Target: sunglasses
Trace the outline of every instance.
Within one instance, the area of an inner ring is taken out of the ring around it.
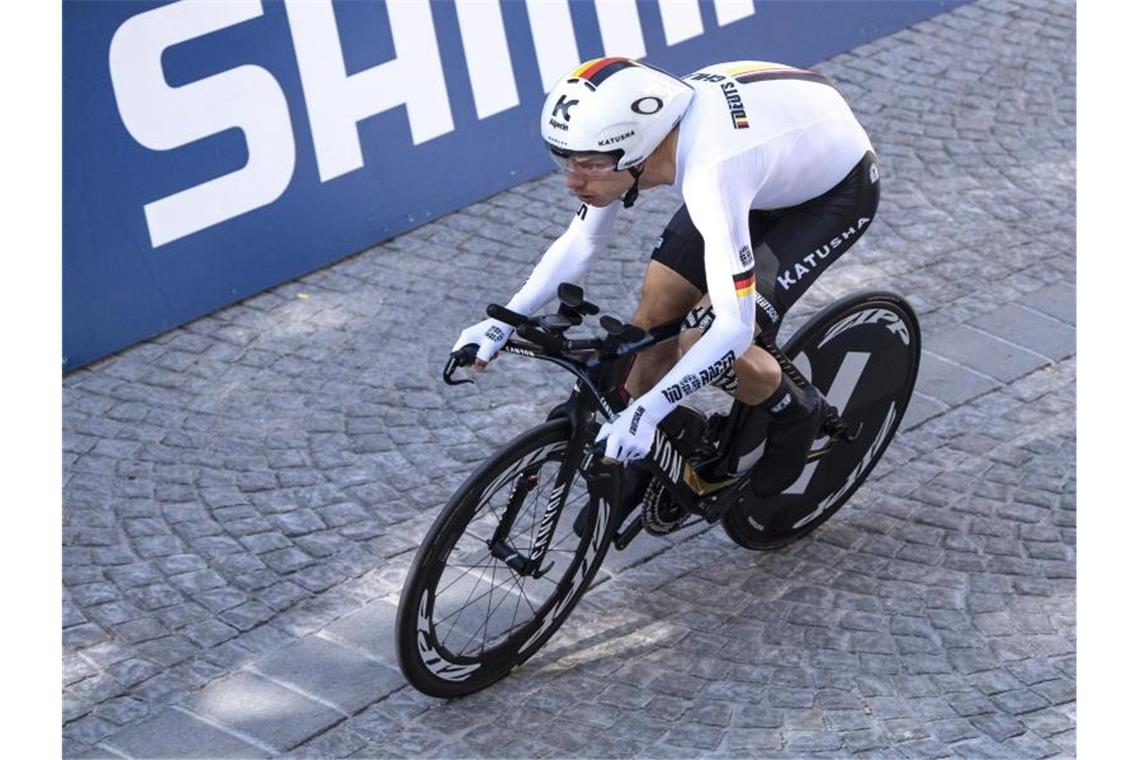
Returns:
[[[560,171],[567,174],[578,174],[593,178],[602,178],[615,171],[617,163],[617,156],[599,153],[595,154],[576,154],[565,156],[551,152],[552,159]]]

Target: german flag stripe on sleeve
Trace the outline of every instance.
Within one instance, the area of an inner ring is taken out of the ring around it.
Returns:
[[[755,280],[754,269],[752,268],[746,271],[733,276],[734,286],[738,297],[750,297],[755,291]]]
[[[585,62],[571,73],[570,78],[581,78],[596,86],[616,72],[638,64],[626,58],[616,57],[606,57]]]

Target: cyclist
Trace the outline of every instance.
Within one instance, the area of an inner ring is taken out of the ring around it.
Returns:
[[[784,374],[774,356],[753,342],[757,333],[772,346],[781,319],[827,266],[851,247],[874,217],[879,201],[878,168],[869,138],[838,91],[819,73],[774,63],[741,61],[711,65],[680,79],[640,61],[611,57],[587,61],[565,75],[547,96],[541,117],[541,133],[570,190],[582,201],[566,232],[549,246],[526,282],[506,305],[516,312],[531,316],[555,296],[559,282],[580,282],[593,256],[607,246],[620,206],[631,207],[641,190],[665,185],[684,201],[659,238],[645,273],[641,298],[631,322],[645,329],[689,315],[689,330],[678,340],[639,353],[625,385],[632,399],[625,410],[599,431],[608,458],[624,462],[648,455],[657,425],[683,399],[709,383],[730,391],[742,403],[765,410],[769,418],[766,442],[737,440],[739,474],[752,467],[752,488],[760,497],[779,493],[797,480],[822,421],[823,403],[815,387],[800,388]],[[454,349],[478,343],[476,369],[482,369],[505,344],[513,328],[490,318],[463,331]]]

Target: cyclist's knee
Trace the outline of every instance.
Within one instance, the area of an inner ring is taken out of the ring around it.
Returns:
[[[699,340],[702,335],[702,330],[694,328],[684,330],[679,334],[677,346],[679,354],[683,355]]]
[[[749,347],[741,358],[736,361],[735,368],[740,383],[737,397],[746,404],[754,405],[760,403],[771,396],[779,385],[782,375],[782,371],[776,359],[768,352],[754,345]]]
[[[644,328],[653,327],[683,317],[699,299],[701,294],[694,286],[677,273],[656,261],[651,261],[646,271],[641,297],[632,319],[632,323]]]
[[[637,354],[625,384],[626,390],[633,396],[639,396],[647,392],[674,366],[680,355],[678,347],[675,343],[667,341],[650,347],[641,351]]]

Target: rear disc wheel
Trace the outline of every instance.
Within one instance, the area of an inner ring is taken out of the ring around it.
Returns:
[[[870,291],[852,294],[821,311],[795,334],[783,352],[835,408],[855,439],[852,443],[824,438],[816,439],[809,462],[798,480],[778,495],[761,499],[745,486],[737,503],[726,513],[721,524],[729,537],[743,547],[756,550],[777,549],[799,540],[833,516],[867,478],[889,444],[905,414],[917,376],[921,351],[918,321],[913,309],[901,296],[887,292]]]

